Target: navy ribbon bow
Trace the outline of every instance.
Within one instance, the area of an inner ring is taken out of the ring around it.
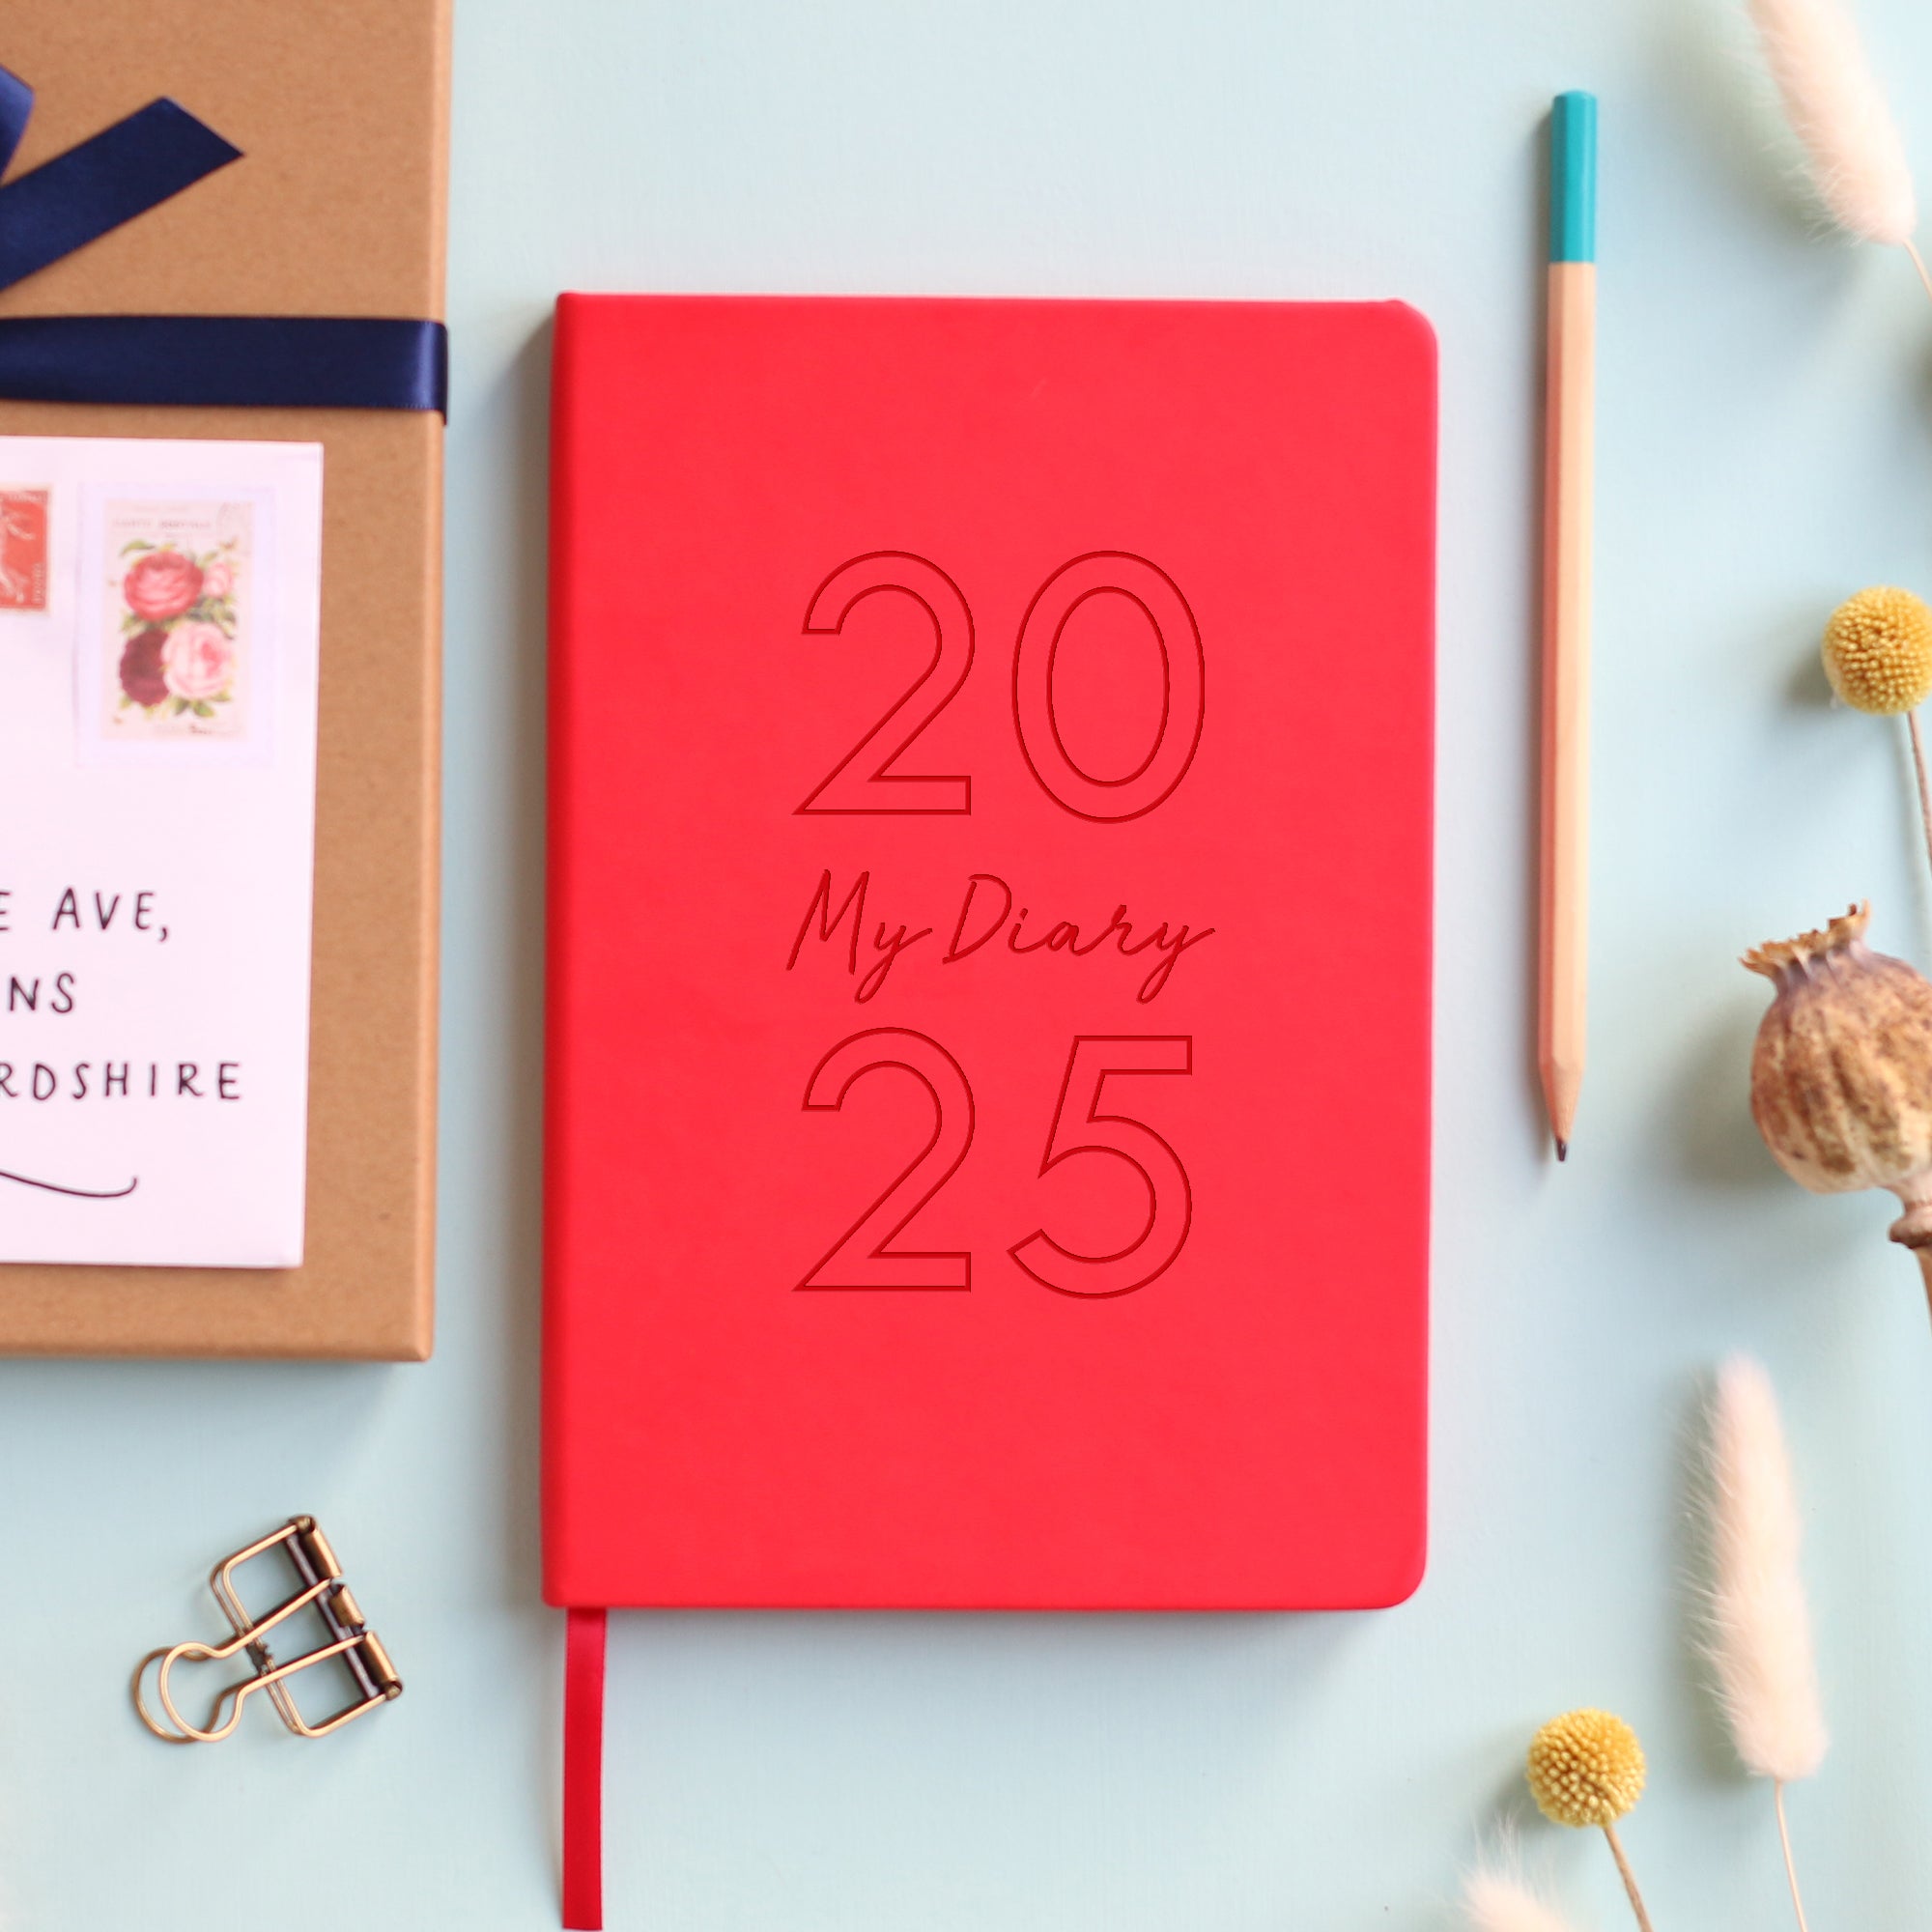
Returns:
[[[444,325],[425,319],[106,315],[0,318],[0,397],[6,400],[208,406],[382,409],[446,412],[447,350]],[[241,157],[242,152],[171,99],[160,99],[0,188],[0,291],[14,285]],[[0,176],[4,176],[29,123],[35,94],[28,84],[0,67]]]

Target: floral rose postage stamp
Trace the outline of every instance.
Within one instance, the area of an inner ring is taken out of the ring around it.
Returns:
[[[0,485],[0,611],[44,611],[47,608],[48,563],[49,492],[46,488],[18,488]]]
[[[104,653],[99,733],[106,742],[238,740],[247,736],[253,684],[254,506],[249,500],[181,502],[110,499],[101,505],[103,583],[100,648]]]

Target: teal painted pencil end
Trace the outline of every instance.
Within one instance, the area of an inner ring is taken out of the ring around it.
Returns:
[[[1587,92],[1574,91],[1557,96],[1551,112],[1550,221],[1550,259],[1555,262],[1594,262],[1596,254],[1597,97]]]

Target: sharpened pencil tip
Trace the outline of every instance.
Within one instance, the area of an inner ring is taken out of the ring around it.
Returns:
[[[1559,1162],[1567,1160],[1568,1141],[1558,1136],[1555,1141],[1556,1154]]]

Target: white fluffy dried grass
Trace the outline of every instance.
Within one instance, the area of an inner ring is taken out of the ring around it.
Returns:
[[[1713,1578],[1709,1609],[1711,1658],[1725,1716],[1740,1757],[1749,1772],[1781,1784],[1808,1777],[1818,1770],[1829,1745],[1820,1697],[1811,1622],[1800,1569],[1801,1519],[1776,1394],[1760,1363],[1736,1355],[1719,1370],[1712,1407],[1710,1521]]]
[[[1916,194],[1902,141],[1844,0],[1747,0],[1788,119],[1804,151],[1813,184],[1833,219],[1853,234],[1875,242],[1908,244],[1917,226]]]
[[[1569,1921],[1519,1875],[1506,1869],[1492,1866],[1477,1870],[1465,1881],[1463,1903],[1464,1919],[1471,1932],[1573,1932]]]

